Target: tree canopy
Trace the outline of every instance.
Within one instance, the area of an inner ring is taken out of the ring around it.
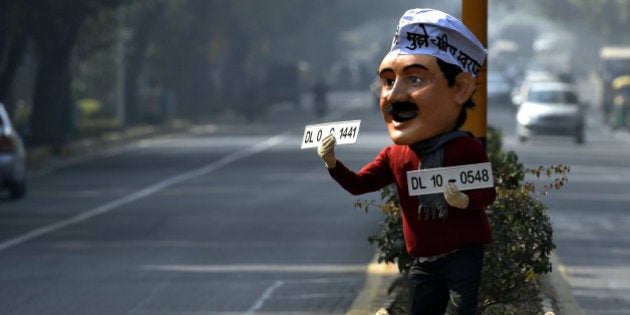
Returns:
[[[340,76],[346,71],[361,71],[359,77],[369,76],[386,49],[399,15],[411,5],[405,0],[386,1],[376,0],[273,0],[267,1],[245,0],[148,0],[140,1],[118,0],[40,0],[34,1],[0,0],[0,100],[12,109],[19,98],[32,106],[29,142],[61,144],[70,138],[76,125],[76,102],[85,99],[96,99],[102,106],[102,115],[118,118],[120,126],[160,122],[167,113],[178,117],[197,119],[214,115],[222,111],[257,106],[265,100],[261,91],[274,77],[272,64],[294,65],[297,69],[304,88],[322,74]],[[527,2],[554,21],[581,25],[582,29],[590,29],[602,38],[602,43],[628,43],[628,34],[624,33],[630,13],[626,0],[571,0],[541,1]],[[437,1],[422,4],[459,16],[461,2],[456,0]],[[521,10],[519,1],[501,1],[516,11]],[[32,68],[29,81],[17,80]],[[124,113],[115,113],[119,104],[124,105]],[[15,91],[28,91],[28,96]],[[490,6],[500,3],[490,0]]]

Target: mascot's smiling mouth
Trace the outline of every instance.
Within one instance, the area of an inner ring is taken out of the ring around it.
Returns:
[[[388,104],[384,111],[392,116],[393,120],[397,122],[404,122],[412,119],[418,116],[418,107],[414,103],[409,102]]]

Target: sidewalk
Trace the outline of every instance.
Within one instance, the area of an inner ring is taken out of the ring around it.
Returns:
[[[191,126],[187,123],[180,122],[162,126],[144,126],[127,129],[122,131],[110,132],[105,133],[99,137],[92,137],[69,142],[56,149],[48,145],[44,145],[32,147],[27,147],[27,168],[31,170],[39,168],[51,159],[61,159],[87,153],[91,151],[95,148],[105,148],[112,145],[149,137],[159,134],[163,134],[183,131]]]

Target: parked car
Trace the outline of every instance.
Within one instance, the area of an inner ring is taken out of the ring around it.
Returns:
[[[8,190],[11,198],[15,199],[23,197],[26,191],[26,154],[22,139],[13,126],[3,104],[0,102],[0,189],[4,190]]]
[[[523,95],[523,101],[520,106],[517,113],[517,135],[520,143],[535,135],[563,135],[572,136],[576,143],[580,144],[584,142],[584,110],[578,99],[577,92],[574,85],[562,82],[534,82],[529,85],[527,90]]]

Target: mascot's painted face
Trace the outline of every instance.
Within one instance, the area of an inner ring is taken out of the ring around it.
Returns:
[[[449,86],[448,82],[441,71],[436,58],[430,55],[418,54],[401,55],[397,54],[388,54],[381,63],[378,70],[380,82],[380,108],[388,129],[389,134],[394,143],[402,145],[414,144],[454,129],[458,117],[465,101],[471,96],[474,85],[474,79],[467,73],[460,73],[457,77],[455,86]]]

